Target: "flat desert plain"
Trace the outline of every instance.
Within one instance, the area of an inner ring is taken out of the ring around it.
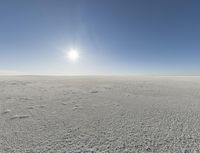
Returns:
[[[32,76],[0,76],[0,152],[3,153],[151,153],[196,153],[200,152],[200,77],[134,77],[94,76],[70,77]]]

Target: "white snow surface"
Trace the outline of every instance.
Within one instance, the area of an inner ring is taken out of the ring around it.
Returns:
[[[200,77],[160,77],[154,76],[150,77],[118,76],[68,76],[64,77],[52,76],[0,76],[0,153],[148,153],[195,153],[200,152]]]

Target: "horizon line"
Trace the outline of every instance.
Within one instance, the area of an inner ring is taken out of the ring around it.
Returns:
[[[29,77],[28,76],[32,77],[30,76],[37,77],[48,77],[46,76],[53,77],[74,77],[89,76],[93,77],[97,76],[98,78],[98,76],[113,77],[121,77],[119,76],[124,77],[122,76],[127,77],[200,77],[200,75],[179,75],[173,74],[175,75],[169,74],[160,75],[158,74],[0,74],[0,78],[1,76],[6,77],[4,76],[10,77],[21,76],[21,77],[25,76]]]

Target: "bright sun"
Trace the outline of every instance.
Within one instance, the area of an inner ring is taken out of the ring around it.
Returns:
[[[67,54],[67,58],[71,61],[77,61],[79,58],[79,54],[77,50],[70,50]]]

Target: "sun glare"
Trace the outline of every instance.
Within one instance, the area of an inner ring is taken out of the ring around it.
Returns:
[[[71,61],[77,61],[79,58],[79,54],[77,50],[70,50],[67,54],[67,58]]]

